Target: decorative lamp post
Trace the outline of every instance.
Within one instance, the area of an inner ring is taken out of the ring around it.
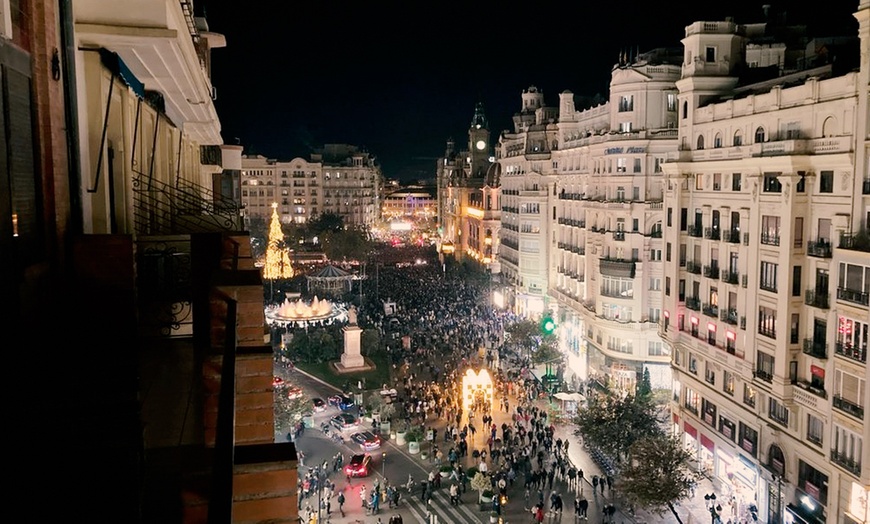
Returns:
[[[704,496],[705,502],[711,515],[711,524],[716,524],[720,517],[721,505],[716,505],[716,496],[713,492],[712,494],[707,494]]]

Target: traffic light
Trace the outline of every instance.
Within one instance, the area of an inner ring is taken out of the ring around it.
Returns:
[[[543,333],[547,335],[552,334],[555,330],[556,324],[551,315],[548,314],[543,317],[542,321],[541,326]]]

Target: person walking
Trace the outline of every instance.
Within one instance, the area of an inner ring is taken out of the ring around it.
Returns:
[[[339,505],[339,508],[341,516],[344,517],[345,515],[343,509],[343,505],[345,502],[345,497],[343,491],[340,491],[338,494],[337,501]]]
[[[587,513],[589,504],[587,500],[584,495],[580,494],[575,500],[575,509],[576,513],[579,518],[588,519]]]

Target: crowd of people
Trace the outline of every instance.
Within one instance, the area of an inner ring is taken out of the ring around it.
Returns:
[[[518,320],[512,312],[493,307],[486,296],[488,287],[481,281],[464,278],[435,264],[380,269],[378,285],[381,299],[396,305],[387,312],[381,302],[373,301],[360,307],[359,325],[381,330],[392,363],[391,386],[397,393],[395,402],[400,408],[393,421],[406,429],[432,433],[430,473],[418,483],[411,477],[402,485],[385,478],[371,480],[360,490],[362,504],[369,514],[376,514],[385,503],[391,508],[399,504],[403,493],[410,497],[410,491],[428,506],[435,490],[446,487],[452,505],[459,505],[471,487],[478,491],[476,503],[491,504],[492,511],[501,515],[502,506],[511,494],[525,492],[525,504],[533,519],[540,522],[546,513],[561,513],[565,497],[572,496],[578,516],[585,516],[589,504],[582,492],[584,473],[570,463],[567,453],[569,443],[554,436],[554,426],[546,411],[535,404],[542,387],[528,372],[530,361],[509,351],[502,341],[505,328]],[[488,368],[493,384],[493,397],[478,396],[468,406],[463,399],[462,378],[467,368]],[[569,491],[561,494],[555,480],[566,482]],[[309,485],[316,474],[304,478]],[[337,492],[330,486],[329,497]]]

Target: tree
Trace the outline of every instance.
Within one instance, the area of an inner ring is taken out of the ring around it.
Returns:
[[[622,395],[617,393],[609,392],[600,394],[594,394],[588,398],[587,406],[580,410],[575,420],[578,429],[585,440],[592,446],[597,448],[620,463],[628,456],[630,447],[639,440],[660,434],[662,430],[657,414],[658,409],[649,396]]]
[[[364,232],[360,230],[354,229],[346,230],[343,229],[339,230],[330,230],[321,234],[321,243],[323,251],[330,260],[338,261],[345,260],[353,260],[364,261],[368,258],[368,254],[373,251],[373,247],[372,242],[368,240]]]
[[[313,411],[311,400],[304,394],[297,398],[289,399],[286,388],[276,388],[274,392],[274,420],[277,434],[285,434],[291,432],[294,428],[295,424],[300,421],[304,417],[312,415]]]
[[[697,475],[686,466],[691,455],[682,447],[678,437],[661,434],[657,434],[634,442],[629,451],[630,459],[619,475],[616,488],[629,503],[649,510],[661,515],[670,510],[678,522],[683,524],[675,509],[674,505],[689,495],[692,485],[697,482]]]
[[[271,218],[269,233],[269,239],[266,251],[266,256],[263,274],[263,278],[268,280],[289,279],[294,276],[294,271],[289,256],[287,247],[284,239],[284,235],[277,210],[277,203],[272,203],[273,210]]]
[[[477,491],[479,496],[478,499],[480,502],[483,492],[492,489],[492,485],[491,481],[488,476],[484,473],[478,471],[472,479],[470,483],[471,487]]]
[[[322,213],[308,221],[308,228],[310,236],[320,236],[327,232],[334,232],[344,230],[343,218],[339,215],[334,213]]]
[[[643,374],[642,381],[638,383],[637,390],[638,396],[648,396],[652,394],[651,379],[649,369],[645,367]]]

